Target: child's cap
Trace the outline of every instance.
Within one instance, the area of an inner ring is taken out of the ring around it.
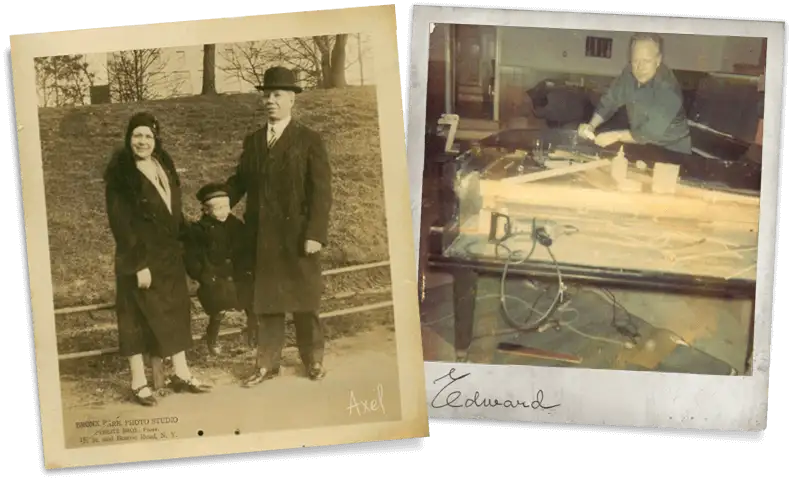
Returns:
[[[211,183],[204,186],[197,192],[196,197],[200,203],[204,203],[211,199],[221,197],[228,197],[229,195],[228,190],[225,184],[219,183]]]

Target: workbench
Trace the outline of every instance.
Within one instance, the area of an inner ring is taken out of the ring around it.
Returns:
[[[657,159],[627,157],[630,163],[626,177],[632,185],[631,191],[625,191],[611,175],[609,161],[615,154],[615,149],[594,151],[581,148],[574,152],[562,144],[555,151],[547,150],[544,166],[516,161],[532,152],[499,144],[495,146],[480,145],[467,162],[475,168],[459,171],[453,184],[458,201],[453,210],[453,221],[436,234],[438,247],[428,258],[429,267],[452,274],[453,280],[454,346],[460,359],[471,345],[479,275],[502,275],[508,261],[508,276],[556,283],[559,272],[565,283],[584,284],[641,291],[656,291],[728,299],[744,299],[752,302],[755,295],[759,213],[759,195],[705,188],[697,181],[681,181],[673,194],[652,193],[651,167]],[[490,238],[492,212],[509,217],[515,235],[499,244]],[[531,231],[537,225],[546,227],[553,239],[549,249],[534,243]],[[570,159],[569,166],[555,166],[559,174],[549,173],[548,160]],[[586,168],[582,158],[602,166]],[[515,261],[531,251],[528,261]],[[507,251],[518,252],[510,261]],[[636,159],[647,165],[638,169]],[[520,176],[536,180],[519,181]],[[560,174],[565,169],[573,173]]]

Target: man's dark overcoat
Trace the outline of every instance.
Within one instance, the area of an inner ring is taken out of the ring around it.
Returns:
[[[161,357],[167,357],[190,348],[192,344],[190,324],[190,303],[185,266],[183,260],[183,237],[186,227],[182,211],[180,182],[172,161],[166,153],[159,152],[159,160],[168,177],[171,193],[172,211],[169,210],[154,186],[137,168],[132,153],[123,148],[114,154],[105,172],[107,216],[115,242],[116,304],[120,353],[124,356],[146,353]],[[149,289],[138,289],[137,272],[146,268],[150,269],[152,281]]]
[[[326,246],[328,242],[328,228],[331,203],[331,170],[324,143],[318,133],[292,119],[270,151],[267,144],[267,130],[263,128],[247,136],[243,142],[243,150],[235,173],[227,182],[233,208],[246,194],[246,210],[244,216],[247,248],[254,253],[249,257],[253,263],[253,311],[257,314],[268,314],[315,311],[319,309],[323,286],[319,254],[307,255],[304,248],[305,241],[309,238]]]

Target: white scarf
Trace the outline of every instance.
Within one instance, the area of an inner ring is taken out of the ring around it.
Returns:
[[[148,179],[158,192],[169,211],[172,213],[171,196],[171,191],[168,177],[160,163],[153,158],[148,159],[150,160],[137,160],[136,165],[139,171]]]

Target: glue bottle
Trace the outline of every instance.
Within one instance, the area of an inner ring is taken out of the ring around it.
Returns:
[[[611,167],[611,175],[615,180],[620,181],[626,179],[628,165],[628,161],[624,154],[623,146],[620,146],[618,153],[612,160]]]

